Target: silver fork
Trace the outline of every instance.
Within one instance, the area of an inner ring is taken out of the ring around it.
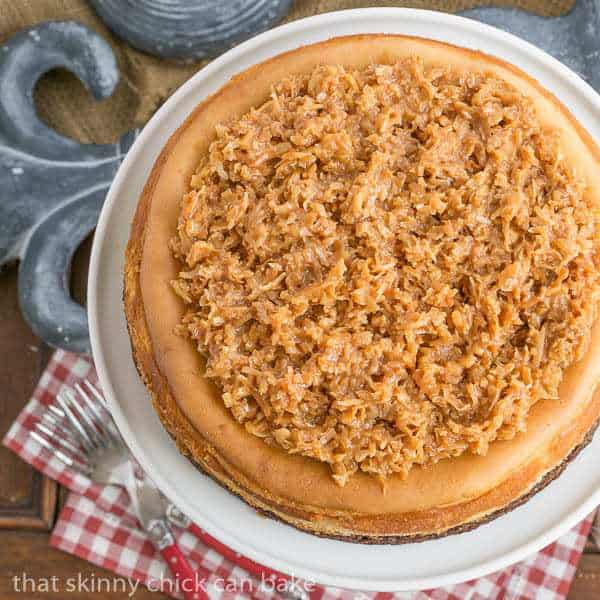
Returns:
[[[52,406],[40,419],[31,435],[40,445],[50,451],[67,466],[86,475],[92,480],[101,484],[117,484],[125,486],[136,510],[138,519],[143,525],[173,574],[180,584],[180,588],[186,600],[209,600],[203,586],[203,579],[197,575],[178,546],[167,522],[164,500],[154,485],[136,466],[118,432],[101,394],[88,380],[75,385],[75,390],[65,386],[57,396],[57,401],[60,407]]]
[[[132,466],[133,460],[116,427],[103,396],[91,382],[85,380],[71,388],[64,385],[57,397],[58,407],[51,404],[36,424],[31,436],[43,447],[49,451],[67,466],[87,476],[97,483],[121,485],[125,487],[133,501],[138,494],[132,479]],[[270,581],[283,597],[292,600],[307,600],[310,595],[294,579],[256,563],[221,544],[194,524],[176,506],[165,501],[163,514],[170,522],[189,531],[207,545],[262,581]],[[162,533],[165,528],[159,527],[158,532],[149,532],[159,549],[162,542],[152,535]],[[165,521],[164,526],[170,535]]]

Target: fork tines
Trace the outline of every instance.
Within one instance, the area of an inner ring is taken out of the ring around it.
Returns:
[[[91,468],[88,458],[94,451],[121,443],[120,439],[102,395],[89,381],[84,380],[83,384],[77,383],[74,388],[64,385],[56,397],[59,406],[51,405],[35,425],[35,429],[30,435],[43,447],[49,451],[66,465],[89,475]]]

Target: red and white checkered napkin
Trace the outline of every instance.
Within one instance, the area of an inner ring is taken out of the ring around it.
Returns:
[[[63,384],[71,385],[84,377],[97,384],[95,369],[88,359],[59,350],[54,354],[31,399],[5,437],[3,443],[36,468],[70,489],[71,493],[59,516],[50,541],[52,545],[126,577],[139,581],[154,590],[159,589],[176,597],[180,597],[165,565],[132,514],[126,492],[115,486],[101,486],[91,483],[86,477],[64,468],[60,461],[41,448],[29,434],[45,407],[54,402],[57,393]],[[557,600],[566,596],[592,523],[591,515],[562,538],[526,560],[494,574],[454,586],[411,593],[365,593],[345,591],[330,587],[312,586],[311,600],[427,600],[495,600],[514,599]],[[175,534],[184,552],[206,580],[206,589],[212,598],[254,598],[267,600],[279,597],[276,592],[263,586],[246,572],[224,558],[187,531],[177,530]]]

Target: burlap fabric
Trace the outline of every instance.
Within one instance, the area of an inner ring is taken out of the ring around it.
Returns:
[[[183,64],[159,59],[135,50],[111,34],[84,0],[0,0],[0,39],[4,40],[23,27],[47,20],[75,19],[96,29],[111,43],[118,57],[121,74],[120,84],[112,97],[101,102],[94,101],[75,77],[67,72],[55,71],[43,77],[36,89],[36,100],[41,117],[60,132],[84,142],[110,142],[132,127],[143,124],[163,101],[182,83],[206,63]],[[328,11],[371,6],[398,6],[433,9],[452,12],[490,3],[483,0],[419,0],[407,1],[381,0],[297,0],[286,21]],[[574,0],[498,0],[493,4],[518,7],[547,16],[562,14],[572,7]]]

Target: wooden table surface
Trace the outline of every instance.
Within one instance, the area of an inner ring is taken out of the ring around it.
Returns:
[[[0,600],[69,599],[121,600],[129,597],[128,592],[118,591],[89,593],[82,588],[79,592],[65,594],[64,585],[67,579],[81,577],[82,581],[100,577],[117,578],[113,574],[80,559],[49,547],[48,542],[49,534],[65,492],[49,480],[44,478],[2,446],[0,452]],[[20,315],[17,303],[17,285],[16,267],[0,273],[0,439],[4,435],[16,416],[27,401],[51,353],[29,330]],[[600,600],[600,549],[588,543],[569,595],[569,600]],[[83,301],[89,240],[75,257],[73,268],[73,294],[78,300]],[[15,590],[13,577],[24,574],[39,583],[55,575],[58,591],[41,591],[24,593]],[[133,597],[139,600],[168,598],[164,594],[152,593],[140,586]]]

